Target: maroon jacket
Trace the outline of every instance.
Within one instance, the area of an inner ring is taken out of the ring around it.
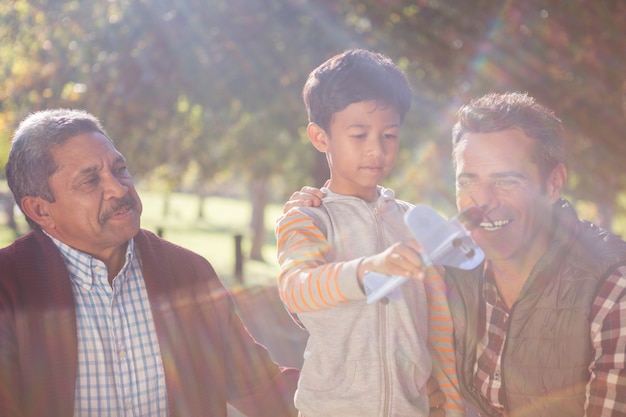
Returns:
[[[141,258],[144,277],[153,315],[165,372],[170,417],[223,417],[227,415],[227,401],[249,416],[284,416],[296,414],[292,404],[299,372],[294,369],[280,369],[270,358],[266,350],[254,341],[235,312],[232,299],[219,280],[211,265],[202,257],[143,230],[135,236],[135,244]],[[69,275],[59,252],[51,240],[42,231],[32,231],[6,248],[0,249],[0,416],[69,417],[73,412],[77,371],[77,329],[73,295]]]

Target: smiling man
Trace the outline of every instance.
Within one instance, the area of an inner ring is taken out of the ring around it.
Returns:
[[[568,176],[564,163],[562,122],[552,112],[524,93],[489,94],[461,107],[453,132],[453,162],[455,167],[457,204],[459,210],[478,205],[484,208],[484,219],[471,235],[485,253],[486,261],[472,272],[447,267],[444,276],[453,323],[457,371],[462,397],[485,417],[573,417],[626,416],[626,242],[588,222],[580,220],[570,203],[561,197]],[[285,207],[318,205],[323,193],[312,187],[305,187],[293,194]]]
[[[299,373],[294,369],[280,369],[270,358],[266,350],[252,339],[235,312],[233,302],[209,263],[200,256],[168,242],[140,228],[141,203],[125,161],[96,118],[83,111],[59,109],[35,113],[25,119],[16,130],[6,169],[9,187],[33,230],[0,252],[0,415],[5,417],[66,416],[205,416],[226,417],[228,403],[250,416],[294,416],[293,397]]]
[[[488,259],[482,267],[470,272],[445,268],[455,332],[458,372],[463,395],[485,416],[523,417],[528,416],[626,416],[626,242],[578,218],[572,206],[560,197],[567,178],[563,157],[561,121],[550,111],[525,94],[488,94],[460,108],[453,132],[453,160],[456,171],[457,207],[461,209],[477,204],[485,208],[484,220],[471,234]]]

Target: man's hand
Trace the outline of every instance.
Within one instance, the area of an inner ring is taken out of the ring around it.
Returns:
[[[290,198],[285,204],[283,208],[283,213],[285,213],[290,209],[294,207],[300,207],[304,206],[309,207],[317,207],[321,205],[321,200],[324,196],[321,190],[317,188],[309,186],[305,186],[301,188],[301,190],[293,193]]]
[[[432,375],[428,380],[426,385],[427,393],[429,400],[429,406],[430,408],[429,417],[445,417],[445,410],[443,409],[443,405],[445,402],[445,394],[440,388],[436,379]]]

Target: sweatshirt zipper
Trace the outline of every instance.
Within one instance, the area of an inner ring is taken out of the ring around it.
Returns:
[[[380,334],[379,341],[380,345],[383,386],[383,410],[383,417],[391,416],[391,408],[390,391],[391,389],[389,364],[387,342],[388,338],[387,315],[388,313],[387,308],[388,300],[384,299],[377,303],[380,323]],[[381,230],[379,213],[377,205],[372,210],[376,227],[378,252],[384,250],[384,237]]]
[[[387,354],[388,354],[387,343],[387,325],[386,321],[387,311],[387,302],[379,302],[379,312],[381,327],[381,337],[380,337],[382,361],[383,385],[383,416],[391,416],[390,391],[390,375]]]

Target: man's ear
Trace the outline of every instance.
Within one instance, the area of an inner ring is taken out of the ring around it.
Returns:
[[[546,183],[546,193],[551,203],[556,202],[561,196],[565,186],[567,179],[567,169],[563,163],[559,163],[551,172],[548,176]]]
[[[312,122],[307,125],[307,134],[310,141],[317,150],[321,152],[326,152],[328,148],[328,138],[325,130],[315,123]]]
[[[43,230],[49,230],[53,225],[53,221],[49,214],[49,209],[50,202],[40,197],[26,196],[21,199],[21,207],[25,214],[27,216],[39,225]]]

